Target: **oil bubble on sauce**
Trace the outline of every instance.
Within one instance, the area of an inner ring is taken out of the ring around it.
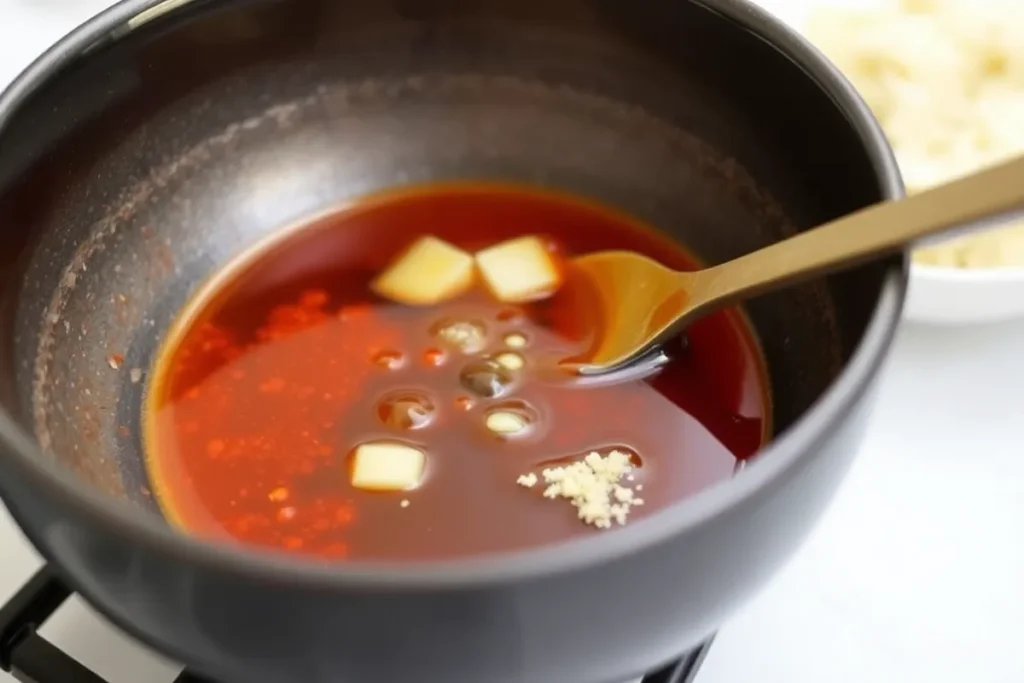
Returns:
[[[493,360],[507,369],[513,371],[517,371],[521,369],[525,366],[525,360],[521,354],[514,352],[504,352],[495,356]]]
[[[430,332],[444,344],[455,348],[465,354],[472,354],[480,352],[485,348],[487,341],[487,333],[485,323],[475,320],[459,320],[447,318],[440,321],[433,326]]]
[[[423,363],[429,367],[439,367],[443,365],[447,359],[447,356],[443,350],[436,348],[428,348],[423,354]]]
[[[399,351],[391,349],[386,349],[375,353],[372,357],[372,362],[385,369],[392,370],[400,369],[405,364],[405,355]]]
[[[487,411],[484,419],[486,428],[499,437],[521,437],[531,433],[538,420],[538,412],[525,401],[513,400],[503,402],[494,406]]]
[[[382,423],[389,427],[401,430],[416,430],[426,427],[436,418],[437,410],[434,401],[424,392],[413,390],[401,390],[387,393],[377,403],[376,410],[378,417]]]
[[[515,373],[493,359],[479,359],[468,362],[460,372],[459,378],[461,385],[477,396],[484,398],[495,398],[503,396],[510,392],[515,382]]]
[[[528,341],[525,335],[517,332],[513,332],[506,335],[503,339],[505,345],[511,349],[520,349],[526,347]]]

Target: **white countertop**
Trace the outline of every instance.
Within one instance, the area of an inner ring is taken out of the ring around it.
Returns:
[[[1024,628],[1024,321],[974,329],[904,327],[891,359],[865,446],[843,489],[813,537],[767,590],[721,630],[697,683],[1011,683],[1024,682],[1024,658],[1019,655]],[[113,683],[170,682],[178,668],[119,634],[76,599],[44,626],[43,634]],[[0,84],[8,81],[37,53],[107,2],[97,0],[0,0]],[[0,601],[15,591],[40,562],[6,514],[0,514]]]

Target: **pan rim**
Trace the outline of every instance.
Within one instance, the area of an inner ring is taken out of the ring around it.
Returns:
[[[908,287],[909,253],[892,258],[868,324],[845,366],[817,401],[738,475],[670,505],[657,514],[631,525],[628,531],[506,553],[431,562],[346,562],[326,566],[300,558],[214,543],[182,534],[149,515],[133,515],[131,506],[89,488],[42,457],[34,438],[7,413],[0,410],[0,448],[5,465],[57,497],[69,509],[154,555],[186,555],[191,563],[225,574],[242,574],[266,582],[325,589],[379,588],[452,589],[513,582],[581,570],[640,553],[697,530],[742,505],[754,504],[817,456],[817,445],[837,428],[864,397],[887,356],[899,322]],[[903,186],[895,158],[876,120],[851,84],[806,40],[766,11],[746,0],[688,0],[771,45],[832,99],[859,138],[875,172],[880,196],[885,200],[903,196]],[[70,32],[27,67],[0,95],[0,135],[19,106],[58,71],[82,57],[97,42],[123,37],[145,24],[140,17],[156,15],[158,6],[165,5],[170,14],[200,2],[191,0],[123,0]]]

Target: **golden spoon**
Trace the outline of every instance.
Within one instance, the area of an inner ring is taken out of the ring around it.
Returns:
[[[675,272],[642,255],[627,251],[604,251],[580,257],[572,263],[595,290],[602,316],[602,329],[588,353],[564,362],[582,375],[602,375],[649,357],[654,349],[700,317],[736,301],[817,276],[844,269],[902,249],[927,237],[1004,222],[1014,214],[1024,213],[1024,157],[1020,157],[905,199],[880,203],[720,265],[693,272]]]

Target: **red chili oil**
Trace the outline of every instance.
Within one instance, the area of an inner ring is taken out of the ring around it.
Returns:
[[[751,457],[766,441],[770,423],[766,373],[755,338],[737,310],[713,314],[689,328],[686,347],[673,350],[671,362],[653,378],[590,388],[552,383],[529,371],[538,358],[582,352],[589,340],[585,299],[569,282],[550,299],[517,307],[497,302],[481,286],[450,302],[431,307],[408,307],[381,300],[368,284],[415,239],[428,233],[471,252],[523,234],[543,235],[565,257],[606,249],[634,249],[682,271],[698,266],[682,247],[627,217],[571,197],[517,187],[452,185],[424,187],[380,196],[291,231],[218,278],[194,299],[171,333],[157,361],[145,408],[146,464],[162,511],[173,524],[199,536],[329,559],[374,560],[429,560],[507,551],[603,532],[578,521],[575,508],[515,484],[519,475],[596,450],[625,449],[637,457],[633,484],[641,487],[645,505],[632,509],[630,524],[733,474],[737,461]],[[459,376],[471,358],[440,344],[435,332],[441,320],[472,320],[484,325],[489,353],[500,352],[509,333],[526,338],[524,376],[511,395],[495,397],[472,396]],[[350,485],[351,453],[355,445],[377,439],[400,440],[427,452],[427,473],[419,488],[399,492],[365,491]],[[506,400],[528,408],[533,423],[525,439],[499,438],[484,427],[485,413]],[[430,419],[413,429],[386,404],[396,396],[428,402]]]

